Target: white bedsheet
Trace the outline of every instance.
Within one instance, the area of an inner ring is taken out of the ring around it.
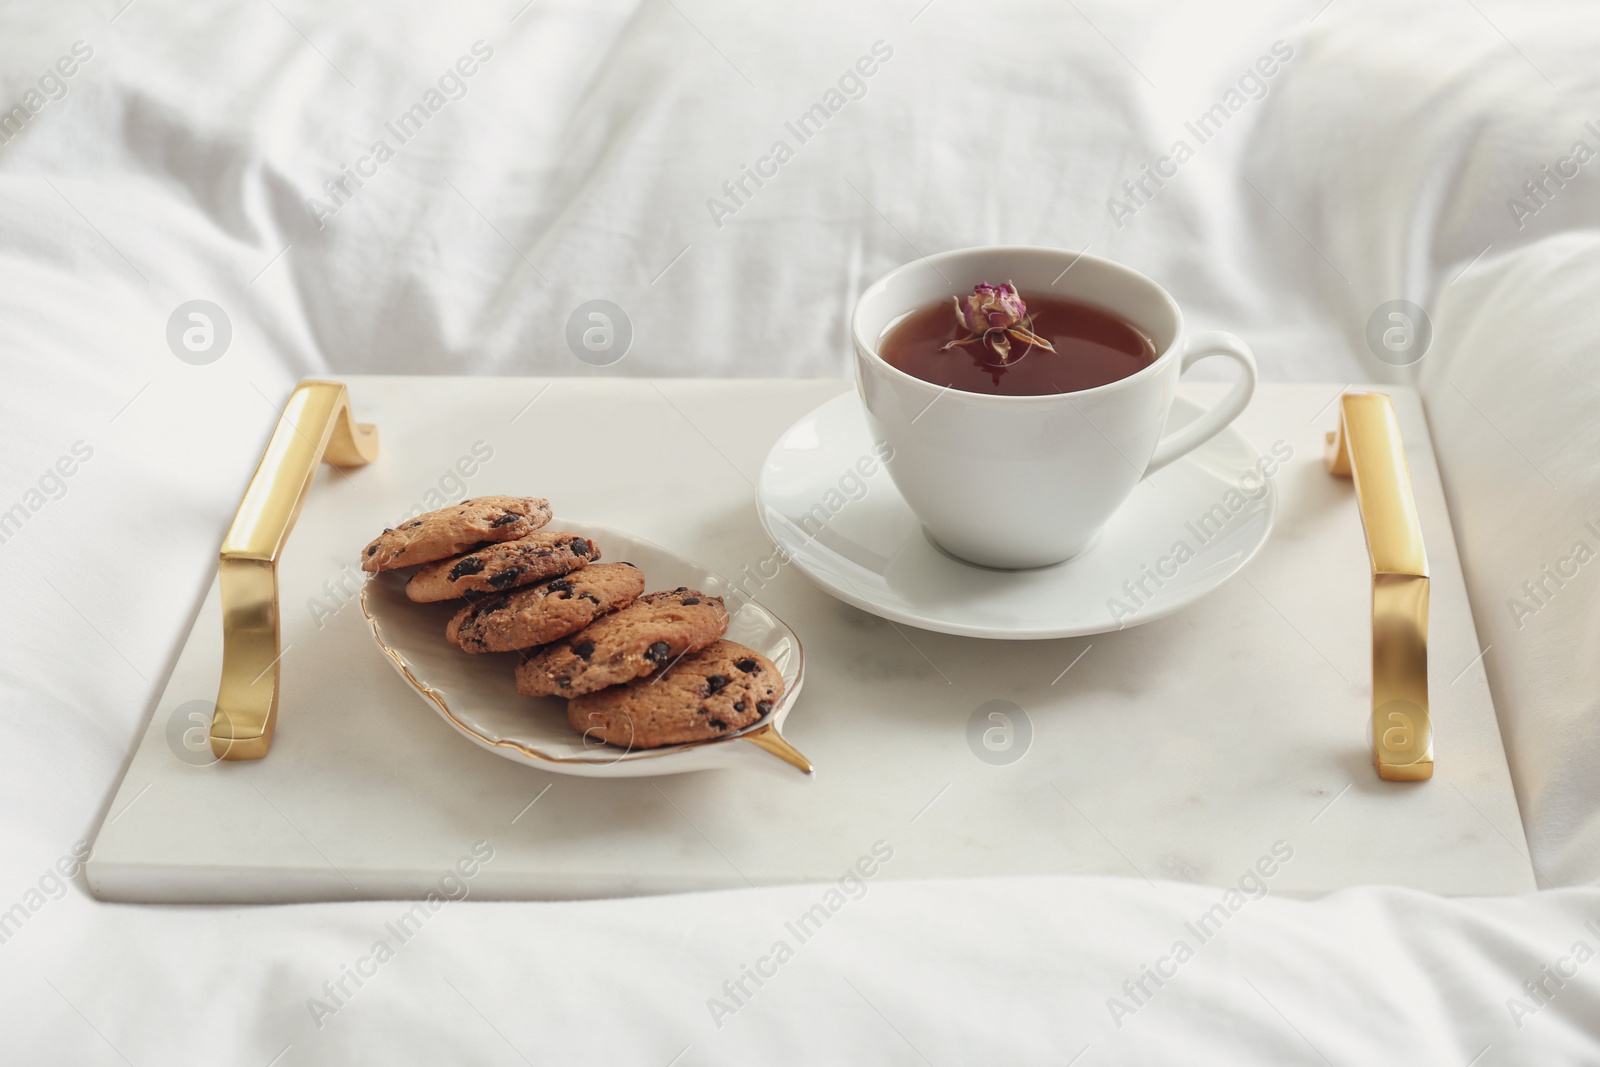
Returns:
[[[822,3],[782,13],[713,0],[353,5],[256,0],[222,9],[157,0],[12,8],[0,38],[0,106],[26,112],[0,128],[0,511],[23,507],[1,542],[0,915],[16,914],[0,948],[0,1061],[22,1063],[668,1062],[1591,1063],[1600,1060],[1600,891],[1575,887],[1509,900],[1453,901],[1372,887],[1312,902],[1261,899],[1178,966],[1172,948],[1217,890],[1109,878],[877,884],[757,990],[724,991],[822,891],[817,886],[559,906],[456,904],[317,1025],[309,1002],[368,950],[395,903],[265,908],[143,908],[101,905],[49,873],[96,827],[210,573],[222,530],[291,382],[306,375],[369,372],[686,375],[844,375],[852,297],[875,275],[919,253],[991,241],[1085,247],[1147,271],[1174,291],[1196,326],[1240,332],[1270,378],[1343,381],[1421,375],[1541,884],[1580,886],[1600,876],[1598,563],[1585,563],[1530,614],[1507,605],[1599,523],[1593,359],[1597,166],[1565,164],[1577,139],[1600,151],[1593,56],[1600,30],[1580,4],[1438,3],[1269,5]],[[1418,367],[1392,369],[1372,357],[1363,334],[1375,307],[1402,298],[1430,309],[1434,345]],[[635,331],[629,354],[607,370],[580,363],[563,339],[571,309],[591,298],[619,304]],[[208,367],[180,362],[165,339],[169,315],[192,298],[224,308],[232,346]],[[803,141],[786,127],[820,102],[838,109]],[[386,126],[423,105],[405,142]]]

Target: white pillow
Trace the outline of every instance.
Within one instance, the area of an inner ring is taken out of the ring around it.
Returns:
[[[1575,884],[1600,878],[1600,367],[1599,234],[1582,232],[1547,238],[1496,259],[1492,253],[1446,291],[1434,315],[1435,347],[1421,363],[1421,383],[1491,685],[1540,882]],[[1441,724],[1438,757],[1448,760],[1448,689],[1433,700]]]

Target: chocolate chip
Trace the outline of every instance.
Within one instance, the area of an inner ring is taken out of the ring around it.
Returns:
[[[644,656],[658,665],[665,663],[670,653],[670,646],[665,642],[657,642],[650,645]]]
[[[713,718],[709,720],[709,725],[716,730],[720,732],[728,730],[728,724],[720,719]]]
[[[740,712],[744,711],[746,706],[745,702],[741,700],[734,703],[733,708],[736,711]]]
[[[686,597],[680,603],[685,606],[695,605],[701,603],[700,599],[697,597]]]
[[[369,557],[375,554],[378,550],[379,546],[375,544],[368,547],[366,554]]]
[[[708,695],[714,694],[728,685],[730,681],[728,677],[720,675],[711,675],[706,680]]]
[[[592,555],[593,549],[590,542],[582,538],[575,538],[572,542],[570,547],[574,554],[587,557]]]
[[[523,573],[523,568],[514,566],[492,576],[486,581],[492,588],[501,589],[514,585]]]
[[[588,661],[590,658],[595,648],[594,642],[589,640],[582,640],[572,645],[572,652],[581,659]]]
[[[476,619],[489,612],[496,611],[506,606],[509,602],[509,597],[502,596],[485,598],[474,603],[468,618]]]
[[[423,524],[421,520],[417,520],[405,525],[405,528],[414,528],[422,526]]]
[[[486,568],[486,561],[480,557],[469,556],[460,560],[449,572],[449,580],[456,581],[463,577],[480,573]]]
[[[491,528],[497,528],[509,525],[519,520],[521,516],[507,511],[491,523]]]
[[[549,592],[554,592],[571,593],[573,589],[571,582],[563,578],[548,583],[547,588]]]
[[[757,704],[757,710],[759,714],[764,716],[772,710],[772,703],[769,701],[759,701]]]
[[[384,528],[383,533],[387,534],[388,533],[393,532],[393,528]]]
[[[754,673],[758,668],[756,661],[752,659],[746,658],[735,662],[735,667],[742,672],[747,673]]]
[[[579,594],[578,599],[586,600],[598,606],[600,605],[599,599],[593,595],[588,593]]]

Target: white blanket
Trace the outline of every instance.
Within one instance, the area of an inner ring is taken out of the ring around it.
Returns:
[[[1504,901],[1453,901],[1373,887],[1312,902],[1254,901],[1215,941],[1175,949],[1217,890],[1106,878],[882,883],[786,963],[762,964],[783,922],[817,898],[819,886],[565,905],[455,905],[361,986],[346,975],[398,909],[394,902],[262,909],[101,906],[72,880],[74,845],[92,834],[208,579],[221,533],[291,382],[306,375],[372,372],[781,376],[847,374],[846,322],[855,293],[890,266],[934,250],[996,241],[1087,248],[1145,270],[1172,289],[1197,328],[1230,328],[1253,344],[1268,378],[1310,380],[1419,379],[1423,385],[1541,884],[1579,885],[1600,876],[1598,563],[1577,559],[1580,540],[1600,551],[1594,332],[1596,168],[1573,144],[1600,152],[1592,16],[1573,0],[1532,11],[1485,0],[1394,9],[1351,0],[1280,6],[899,3],[879,9],[829,0],[787,12],[714,1],[347,6],[268,0],[218,9],[158,0],[12,11],[0,40],[0,308],[4,417],[0,425],[0,695],[0,988],[7,1063],[583,1062],[1576,1063],[1600,1060],[1600,892],[1575,888]],[[610,300],[626,314],[633,340],[619,363],[597,370],[568,346],[568,315],[587,300]],[[1375,309],[1401,299],[1427,308],[1433,340],[1421,363],[1380,362],[1366,332]],[[219,359],[183,347],[190,300],[219,305],[232,333]]]

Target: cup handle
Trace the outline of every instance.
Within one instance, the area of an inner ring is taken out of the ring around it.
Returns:
[[[1212,438],[1242,413],[1253,396],[1257,381],[1257,368],[1252,353],[1242,340],[1227,332],[1210,331],[1196,334],[1189,338],[1180,361],[1180,375],[1201,359],[1219,355],[1229,357],[1239,364],[1243,373],[1227,396],[1217,405],[1186,426],[1166,436],[1159,441],[1145,472],[1146,477],[1186,454]]]

